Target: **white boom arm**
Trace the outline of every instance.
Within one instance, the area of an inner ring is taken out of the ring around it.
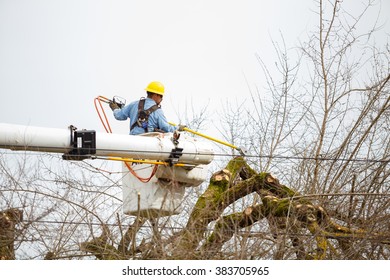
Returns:
[[[0,148],[15,150],[22,150],[60,153],[64,153],[64,159],[79,160],[96,156],[119,157],[129,158],[167,161],[174,160],[194,165],[210,163],[213,159],[213,149],[206,143],[193,138],[188,138],[182,137],[175,140],[172,133],[168,134],[153,134],[154,137],[148,137],[148,134],[140,136],[102,133],[89,130],[77,130],[72,126],[68,129],[62,129],[17,125],[0,123]]]

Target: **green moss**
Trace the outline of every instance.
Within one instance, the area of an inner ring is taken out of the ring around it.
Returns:
[[[233,175],[236,175],[239,170],[245,165],[246,165],[246,161],[241,157],[237,157],[231,160],[230,160],[226,167],[226,169],[230,171]]]
[[[317,222],[314,222],[309,224],[308,225],[307,227],[312,234],[315,235],[316,242],[317,244],[317,248],[315,256],[312,257],[317,260],[322,260],[326,258],[326,253],[328,245],[328,242]]]
[[[293,206],[293,205],[290,204],[292,203],[290,199],[281,199],[274,197],[269,197],[265,196],[262,200],[265,207],[265,211],[269,213],[278,217],[286,217],[291,214],[291,210]]]
[[[113,246],[102,241],[98,238],[96,238],[91,241],[82,243],[81,246],[81,250],[84,251],[88,252],[96,256],[97,259],[104,260],[117,260],[122,259],[125,257],[121,255],[119,251]]]
[[[239,173],[245,168],[246,173],[247,173],[249,178],[255,176],[257,173],[247,164],[246,160],[242,157],[237,157],[233,159],[227,164],[226,169],[232,174],[232,178],[236,178]]]
[[[210,182],[209,186],[207,190],[209,190],[214,194],[220,194],[227,190],[229,188],[230,182],[227,180],[215,180],[211,179]]]

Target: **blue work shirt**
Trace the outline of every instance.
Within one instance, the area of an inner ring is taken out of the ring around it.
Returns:
[[[177,128],[174,126],[169,125],[167,120],[161,108],[151,113],[148,120],[148,132],[153,132],[157,128],[165,132],[174,132]],[[115,109],[113,112],[115,119],[120,120],[126,120],[128,117],[130,120],[130,130],[132,126],[138,119],[138,106],[139,100],[131,103],[127,105],[121,109]],[[145,133],[145,131],[142,127],[136,126],[130,131],[130,135],[135,135]],[[151,98],[145,98],[145,102],[144,107],[145,111],[157,103]]]

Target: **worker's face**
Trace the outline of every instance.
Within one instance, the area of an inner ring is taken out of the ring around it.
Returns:
[[[156,102],[158,106],[162,101],[163,100],[163,96],[158,94],[155,94],[154,97],[155,97],[154,99]]]

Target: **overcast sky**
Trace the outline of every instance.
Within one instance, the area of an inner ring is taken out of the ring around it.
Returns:
[[[93,99],[100,94],[109,97],[116,95],[124,97],[129,102],[144,96],[144,89],[151,80],[161,81],[166,86],[166,95],[162,104],[169,121],[177,122],[186,102],[194,105],[195,110],[203,103],[209,102],[209,115],[216,117],[222,100],[233,102],[249,96],[247,81],[250,87],[264,87],[260,68],[256,60],[255,54],[259,55],[269,64],[276,58],[272,48],[271,39],[279,40],[282,33],[289,47],[305,39],[308,32],[313,30],[318,21],[315,13],[317,5],[315,0],[274,0],[270,1],[256,0],[198,0],[194,1],[172,0],[137,0],[131,1],[73,0],[0,0],[0,122],[28,125],[64,128],[71,124],[81,128],[103,130],[93,106]],[[128,122],[115,122],[114,132],[128,133]],[[386,20],[390,7],[389,0],[382,2],[382,19]],[[362,1],[344,0],[345,4],[355,7]],[[390,28],[387,21],[387,33]]]

